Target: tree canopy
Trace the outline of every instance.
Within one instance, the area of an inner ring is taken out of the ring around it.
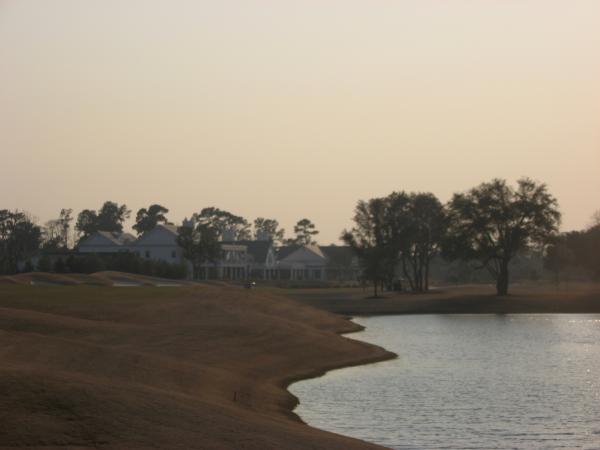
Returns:
[[[46,250],[65,250],[69,248],[71,239],[70,240],[71,223],[73,219],[72,215],[73,209],[60,209],[59,218],[47,221],[42,231],[43,248]]]
[[[299,245],[309,245],[318,243],[312,238],[319,233],[314,224],[307,218],[302,218],[304,219],[299,220],[294,227],[295,238],[291,239],[288,243]]]
[[[366,201],[359,201],[355,209],[354,219],[355,225],[350,231],[345,230],[340,237],[354,250],[360,261],[364,278],[373,282],[374,296],[378,297],[378,285],[388,276],[390,267],[395,267],[396,256],[392,247],[392,236],[386,222],[387,199],[382,198],[376,198]]]
[[[182,249],[184,257],[191,262],[193,269],[193,278],[197,279],[201,277],[200,270],[203,264],[209,262],[213,262],[219,257],[221,249],[218,240],[218,230],[207,223],[197,221],[191,226],[183,226],[178,229],[177,243]]]
[[[210,226],[216,232],[219,239],[242,240],[246,240],[251,238],[250,224],[247,220],[230,212],[214,207],[209,207],[201,209],[200,213],[194,215],[193,218],[196,222]]]
[[[438,252],[445,233],[446,223],[445,209],[439,200],[431,193],[410,193],[403,192],[394,192],[387,196],[358,202],[354,217],[355,227],[350,231],[345,231],[342,236],[343,240],[354,249],[362,264],[365,277],[373,281],[374,286],[379,282],[390,285],[398,279],[396,271],[399,264],[402,271],[402,275],[409,283],[411,290],[421,292],[429,289],[429,268],[431,260]]]
[[[17,273],[22,262],[34,255],[40,246],[42,234],[40,227],[35,224],[25,213],[17,211],[0,210],[0,273]]]
[[[168,220],[165,214],[169,212],[169,210],[163,206],[158,204],[153,204],[146,208],[139,209],[136,215],[136,222],[132,228],[136,231],[138,235],[150,231],[155,228],[157,224],[162,223],[167,224]]]
[[[390,194],[386,199],[387,208],[386,217],[386,223],[390,228],[391,242],[390,244],[394,252],[399,258],[403,275],[410,285],[411,290],[419,292],[427,291],[429,287],[429,269],[431,260],[438,252],[446,232],[447,218],[446,211],[444,207],[433,193],[407,193],[403,191]]]
[[[560,217],[556,199],[549,194],[545,184],[539,184],[527,178],[518,180],[516,188],[507,185],[505,180],[495,179],[490,182],[483,183],[467,192],[455,194],[449,205],[449,232],[445,244],[445,255],[469,260],[479,260],[495,279],[498,295],[507,295],[509,285],[509,262],[517,252],[531,246],[547,243],[551,237],[557,233]]]
[[[120,205],[111,201],[106,201],[98,211],[86,209],[79,213],[76,225],[76,229],[84,238],[98,231],[118,232],[122,232],[124,222],[130,215],[131,211],[127,209],[126,204]]]
[[[547,248],[544,263],[546,269],[551,270],[558,285],[563,277],[568,281],[572,273],[576,273],[596,280],[600,280],[600,224],[591,226],[585,230],[563,233],[555,237]]]
[[[273,242],[281,245],[284,241],[285,230],[279,227],[278,221],[274,219],[268,219],[261,217],[257,217],[254,222],[254,238],[258,240],[266,236],[269,240]]]

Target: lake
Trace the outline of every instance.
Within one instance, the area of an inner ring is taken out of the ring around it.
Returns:
[[[517,449],[600,448],[600,315],[534,314],[510,315],[441,315],[383,316],[354,319],[367,330],[347,336],[379,345],[400,355],[396,360],[332,371],[319,378],[299,382],[290,386],[290,390],[301,401],[295,412],[311,426],[361,439],[396,449]]]

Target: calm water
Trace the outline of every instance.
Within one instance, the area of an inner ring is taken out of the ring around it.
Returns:
[[[370,365],[332,371],[323,377],[293,384],[289,390],[301,399],[296,411],[309,425],[399,449],[540,449],[575,448],[600,449],[600,315],[426,315],[420,316],[387,316],[356,319],[368,329],[349,337],[377,344],[399,354],[399,359]]]

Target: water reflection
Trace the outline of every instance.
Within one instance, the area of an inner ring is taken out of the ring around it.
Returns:
[[[290,390],[301,399],[296,412],[311,425],[396,448],[478,448],[600,448],[600,384],[600,315],[439,315],[434,316],[388,316],[356,319],[367,331],[350,337],[375,343],[397,353],[398,359],[376,364],[333,371],[323,377],[294,384]]]

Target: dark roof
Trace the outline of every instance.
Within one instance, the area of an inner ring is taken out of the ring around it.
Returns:
[[[222,241],[223,244],[243,245],[247,247],[247,253],[252,256],[254,262],[262,263],[266,262],[267,257],[269,250],[272,246],[272,241],[263,241],[241,240],[238,241]]]
[[[286,245],[288,246],[283,246],[277,249],[277,258],[280,260],[288,256],[297,250],[302,247],[299,245]]]
[[[83,245],[94,236],[102,236],[113,244],[116,245],[125,245],[133,243],[135,241],[135,237],[128,233],[120,232],[116,232],[98,231],[83,239],[79,244],[79,246]]]
[[[279,248],[277,255],[278,259],[280,260],[285,258],[300,248],[304,248],[313,253],[321,258],[326,259],[326,257],[321,250],[319,246],[314,244],[306,245],[297,245],[296,244],[292,245],[286,246]]]
[[[179,234],[179,230],[178,232],[179,227],[173,224],[166,224],[161,223],[157,224],[157,227],[161,227],[174,234],[177,235]]]
[[[329,263],[340,266],[350,266],[355,256],[355,254],[351,247],[347,246],[341,246],[330,245],[319,247],[328,260]]]

